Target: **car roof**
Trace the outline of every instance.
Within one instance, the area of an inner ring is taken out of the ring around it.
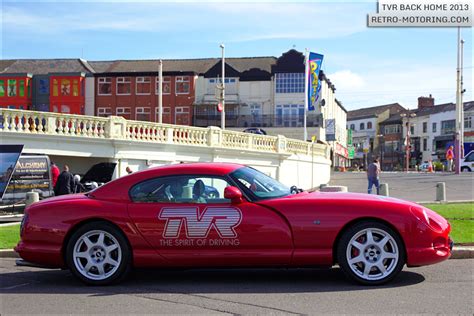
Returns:
[[[131,186],[135,185],[136,183],[157,177],[191,174],[202,175],[215,175],[222,176],[242,167],[244,165],[232,163],[181,163],[177,164],[155,167],[140,171],[121,177],[98,188],[89,194],[90,196],[96,198],[103,199],[121,200],[128,199],[128,192]]]

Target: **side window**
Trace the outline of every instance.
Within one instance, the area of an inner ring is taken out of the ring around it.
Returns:
[[[193,176],[166,177],[156,178],[141,182],[133,186],[130,190],[130,197],[133,202],[144,203],[202,203],[206,204],[219,203],[230,203],[230,200],[224,198],[224,190],[229,184],[224,179],[210,176]]]
[[[474,153],[473,153],[469,154],[469,155],[465,157],[465,162],[474,162]]]

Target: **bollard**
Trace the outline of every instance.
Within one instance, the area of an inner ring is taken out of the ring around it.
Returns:
[[[39,201],[39,196],[38,192],[27,192],[26,194],[26,198],[25,205],[26,207],[34,203]]]
[[[446,200],[446,194],[445,183],[443,182],[438,182],[436,185],[436,201],[445,202]]]
[[[389,196],[389,187],[388,183],[381,183],[380,186],[380,195],[383,196]]]
[[[327,186],[327,185],[325,186],[320,188],[320,191],[323,192],[348,192],[348,188],[345,186]]]

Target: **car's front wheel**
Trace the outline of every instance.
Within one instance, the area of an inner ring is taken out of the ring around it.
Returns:
[[[66,254],[67,264],[74,275],[84,282],[91,285],[105,285],[122,280],[128,273],[131,267],[131,259],[130,248],[126,239],[121,231],[111,224],[104,222],[92,222],[81,227],[73,233],[67,245]]]
[[[352,280],[365,285],[379,285],[388,282],[398,275],[402,269],[405,262],[405,254],[403,242],[397,233],[385,224],[373,221],[358,223],[348,229],[342,236],[338,245],[337,252],[338,262],[344,273]]]

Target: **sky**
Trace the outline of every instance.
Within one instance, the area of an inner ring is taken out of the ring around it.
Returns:
[[[408,108],[416,108],[418,96],[433,95],[436,104],[455,102],[456,82],[457,28],[367,28],[367,14],[376,12],[376,0],[346,1],[230,1],[173,2],[155,1],[132,2],[128,1],[37,1],[33,2],[1,0],[1,59],[32,58],[83,58],[87,60],[168,59],[221,57],[220,43],[224,43],[226,57],[279,56],[293,48],[303,52],[307,49],[324,55],[323,69],[336,87],[336,97],[349,110],[397,102]],[[464,40],[464,101],[473,100],[472,85],[472,28],[462,28],[462,36]]]

